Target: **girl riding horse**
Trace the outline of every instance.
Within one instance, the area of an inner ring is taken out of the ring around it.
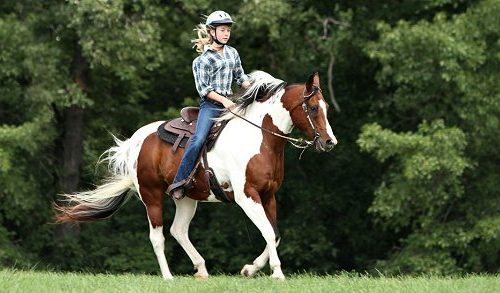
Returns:
[[[230,15],[223,11],[215,11],[208,16],[205,25],[198,25],[198,39],[194,40],[197,50],[201,54],[193,62],[193,73],[197,90],[201,98],[196,129],[189,145],[187,146],[173,182],[167,189],[167,193],[176,199],[180,199],[184,196],[184,192],[189,184],[187,180],[197,161],[210,129],[213,124],[213,119],[219,116],[224,108],[231,109],[235,104],[227,97],[232,94],[231,85],[233,81],[245,88],[249,86],[248,78],[244,73],[239,55],[236,49],[226,44],[230,38],[233,21]]]
[[[284,172],[284,148],[287,141],[294,142],[298,141],[289,136],[295,126],[311,140],[306,145],[314,145],[319,152],[331,151],[337,142],[327,118],[327,105],[321,91],[318,73],[312,74],[304,84],[288,84],[263,72],[250,73],[251,85],[243,93],[233,110],[218,119],[228,121],[212,149],[207,153],[207,160],[227,197],[236,202],[260,231],[266,242],[265,250],[250,264],[244,265],[241,271],[243,275],[252,276],[269,262],[273,278],[284,279],[277,250],[280,239],[277,222],[277,205],[275,194],[283,182]],[[164,252],[163,215],[163,199],[169,185],[174,184],[183,151],[172,152],[172,145],[161,140],[157,134],[157,128],[165,121],[159,121],[141,127],[129,139],[122,141],[115,139],[117,145],[106,150],[104,159],[109,162],[111,176],[94,190],[67,195],[68,204],[56,205],[58,212],[55,219],[59,222],[96,220],[107,218],[119,209],[133,190],[145,205],[150,229],[149,236],[164,279],[173,279]],[[195,276],[203,278],[208,277],[205,261],[188,238],[189,225],[194,215],[199,201],[218,201],[207,186],[203,164],[200,164],[195,173],[193,188],[185,191],[185,197],[175,201],[176,209],[170,232],[186,252],[197,271]],[[204,95],[205,103],[209,114],[215,109]],[[226,45],[222,51],[226,57],[235,52]],[[220,102],[226,103],[228,109],[232,104],[221,98]],[[244,75],[242,69],[238,77],[242,80]],[[216,51],[208,53],[219,58]],[[213,90],[214,97],[221,97]],[[214,37],[219,38],[218,32]]]

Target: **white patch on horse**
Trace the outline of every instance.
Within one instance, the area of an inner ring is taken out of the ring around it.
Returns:
[[[152,245],[159,264],[162,275],[165,280],[174,279],[170,271],[165,257],[164,250],[164,245],[165,239],[163,233],[163,226],[159,226],[154,229],[148,217],[150,228],[150,234],[149,234]]]
[[[323,111],[325,120],[326,122],[327,132],[330,137],[331,138],[334,145],[338,144],[337,143],[337,140],[335,136],[328,120],[327,113],[327,109],[325,101],[321,100],[320,99],[319,104]]]
[[[269,113],[273,120],[273,124],[282,132],[285,134],[289,134],[293,128],[293,123],[289,111],[285,109],[281,101],[277,102],[276,100],[281,98],[285,91],[283,88],[274,95],[268,101],[272,105]]]
[[[207,154],[208,164],[212,167],[219,182],[227,182],[231,186],[231,190],[240,188],[243,189],[243,186],[235,186],[236,182],[243,185],[245,182],[245,173],[248,163],[253,156],[260,153],[260,149],[263,139],[262,130],[239,118],[235,118],[230,120],[222,132],[213,149]],[[263,118],[269,111],[269,104],[256,102],[247,107],[245,117],[258,125],[262,125]]]
[[[195,213],[197,205],[197,201],[187,197],[183,198],[183,199],[174,201],[176,206],[175,216],[170,231],[172,235],[183,248],[191,260],[194,266],[197,270],[196,277],[205,278],[209,276],[205,265],[205,261],[190,241],[188,235],[189,225]]]

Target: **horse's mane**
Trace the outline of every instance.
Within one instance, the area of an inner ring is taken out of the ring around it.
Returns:
[[[235,101],[236,107],[233,112],[240,114],[244,113],[247,107],[256,101],[260,102],[265,101],[270,98],[279,91],[287,86],[287,83],[282,80],[275,78],[269,74],[263,71],[255,71],[249,74],[250,87],[240,93],[235,97]],[[217,120],[227,120],[234,117],[230,112],[226,110]]]

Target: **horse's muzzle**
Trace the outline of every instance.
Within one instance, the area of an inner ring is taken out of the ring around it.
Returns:
[[[334,140],[330,139],[325,139],[327,140],[321,139],[317,139],[315,145],[317,151],[320,152],[328,152],[332,150],[336,144],[336,143]]]

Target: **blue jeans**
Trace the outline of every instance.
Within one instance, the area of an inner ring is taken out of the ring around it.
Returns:
[[[212,119],[219,117],[224,107],[215,104],[204,99],[202,99],[200,105],[200,110],[198,116],[195,132],[191,139],[190,143],[185,150],[180,164],[173,182],[176,183],[187,178],[192,171],[199,157],[202,148],[205,142],[207,136],[214,122]]]

